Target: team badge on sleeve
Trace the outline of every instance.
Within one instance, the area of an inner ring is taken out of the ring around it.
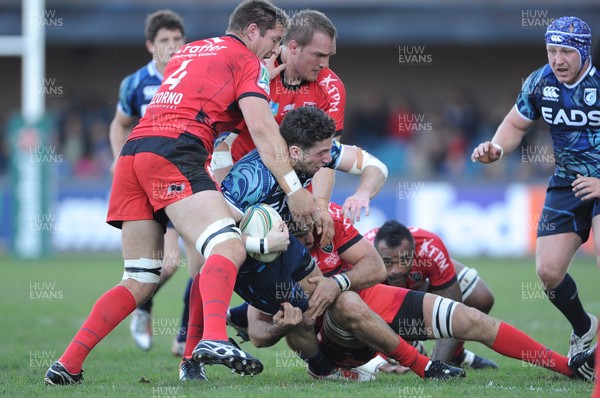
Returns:
[[[261,70],[259,79],[257,83],[257,86],[264,90],[268,94],[270,95],[270,75],[267,69],[264,65],[261,65]]]

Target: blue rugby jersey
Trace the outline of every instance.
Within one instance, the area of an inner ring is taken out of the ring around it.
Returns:
[[[525,81],[516,102],[516,108],[523,117],[530,120],[536,120],[541,117],[550,127],[556,165],[555,175],[572,182],[578,173],[584,176],[600,177],[600,97],[598,92],[600,88],[600,77],[596,68],[591,66],[591,62],[586,72],[578,81],[571,85],[561,83],[555,76],[549,64],[533,72]]]
[[[259,203],[265,203],[271,205],[282,217],[286,223],[292,220],[287,204],[287,196],[271,172],[263,163],[256,148],[235,163],[221,184],[221,189],[226,200],[230,203],[242,214],[249,206]],[[331,155],[332,161],[324,167],[336,169],[342,156],[344,145],[333,140]],[[312,176],[307,176],[299,173],[298,176],[304,188],[308,187],[312,180]]]
[[[139,69],[132,74],[125,77],[121,83],[119,91],[119,100],[117,108],[126,115],[132,117],[137,117],[141,118],[144,114],[147,106],[150,102],[162,83],[163,77],[158,71],[153,60],[145,66]]]

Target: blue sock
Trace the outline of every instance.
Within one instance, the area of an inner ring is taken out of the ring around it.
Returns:
[[[183,297],[184,305],[180,329],[177,337],[177,341],[181,343],[186,341],[187,336],[187,332],[189,320],[189,306],[190,294],[193,280],[191,277],[188,281],[186,289]]]
[[[234,324],[240,327],[248,327],[248,318],[247,313],[249,304],[245,302],[240,305],[235,307],[231,307],[229,310],[231,315],[231,319]]]
[[[571,276],[567,273],[561,283],[554,289],[546,291],[546,293],[551,301],[561,312],[568,320],[571,324],[576,335],[581,336],[588,332],[591,326],[591,322],[589,317],[583,307],[578,295],[577,286]]]
[[[151,313],[152,308],[153,304],[153,295],[149,298],[142,304],[138,306],[138,309],[143,310],[149,313]],[[156,293],[156,292],[157,291],[153,292]]]
[[[316,354],[311,357],[307,358],[301,358],[307,362],[310,370],[317,375],[326,375],[332,372],[335,367],[333,363],[328,359],[324,355],[320,349]]]

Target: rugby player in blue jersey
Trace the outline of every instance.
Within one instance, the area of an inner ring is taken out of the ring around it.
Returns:
[[[498,128],[492,140],[481,143],[473,151],[471,160],[486,163],[495,162],[518,147],[525,135],[540,116],[549,126],[553,143],[556,167],[554,175],[550,178],[544,205],[538,226],[536,249],[536,271],[550,300],[570,322],[573,328],[568,355],[570,357],[589,348],[598,328],[597,318],[585,311],[579,297],[575,282],[567,272],[570,263],[576,251],[589,237],[590,229],[594,231],[596,256],[600,261],[600,217],[596,217],[600,212],[599,199],[582,200],[584,191],[590,188],[590,178],[600,178],[600,96],[600,77],[591,60],[590,53],[592,37],[590,28],[584,21],[576,17],[562,17],[555,20],[548,26],[545,36],[548,63],[532,73],[524,83],[515,105],[506,116]]]
[[[158,89],[162,82],[165,69],[172,56],[185,42],[185,29],[183,19],[176,13],[170,10],[159,10],[147,16],[145,27],[146,47],[153,59],[141,68],[124,78],[120,85],[119,98],[115,115],[110,125],[109,135],[114,158],[112,170],[132,128],[144,114],[147,106]],[[132,315],[130,330],[133,340],[140,349],[149,350],[152,345],[152,321],[151,312],[154,298],[150,297],[147,301],[138,307]],[[163,265],[159,286],[157,290],[173,275],[180,265],[179,247],[178,243],[179,235],[170,222],[165,237],[165,243]],[[172,350],[174,354],[181,356],[185,342],[185,335],[181,333],[174,340]],[[184,298],[183,324],[182,328],[183,332],[187,324],[187,310],[191,279]],[[186,251],[189,261],[199,261],[199,255],[192,245],[186,245]],[[166,128],[177,120],[156,120],[156,128]]]

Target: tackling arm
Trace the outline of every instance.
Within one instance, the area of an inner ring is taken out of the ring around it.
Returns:
[[[360,176],[359,185],[355,193],[346,199],[343,205],[344,216],[349,218],[352,222],[360,220],[361,209],[365,207],[365,214],[369,215],[369,202],[382,188],[388,176],[388,170],[384,163],[375,157],[359,147],[353,146],[343,145],[342,156],[336,169],[351,174]]]

